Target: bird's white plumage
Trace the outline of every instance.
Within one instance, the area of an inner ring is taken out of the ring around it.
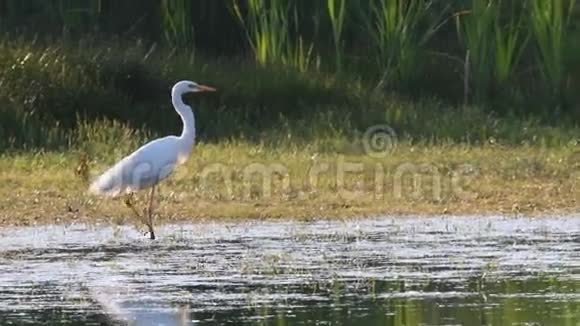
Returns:
[[[191,108],[183,103],[182,95],[187,92],[194,92],[204,90],[214,90],[208,87],[199,85],[190,81],[180,81],[172,88],[172,101],[175,108],[182,119],[184,125],[182,134],[178,136],[169,136],[154,140],[144,145],[131,154],[124,158],[97,178],[90,186],[89,191],[94,194],[109,196],[116,196],[123,193],[133,192],[151,187],[166,178],[172,173],[176,166],[185,162],[191,151],[194,142],[195,132],[195,120]]]
[[[133,192],[147,188],[161,181],[170,175],[177,164],[179,155],[179,141],[178,137],[172,136],[158,139],[146,144],[114,165],[94,181],[90,187],[90,191],[95,194],[100,194],[114,196],[122,193]]]

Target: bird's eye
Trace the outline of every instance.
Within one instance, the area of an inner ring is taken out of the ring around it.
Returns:
[[[191,89],[195,89],[196,88],[194,84],[188,84],[188,87]]]

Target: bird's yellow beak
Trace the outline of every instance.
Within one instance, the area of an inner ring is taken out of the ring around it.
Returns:
[[[204,85],[197,84],[197,88],[199,92],[208,91],[212,92],[216,91],[216,89],[212,87]]]

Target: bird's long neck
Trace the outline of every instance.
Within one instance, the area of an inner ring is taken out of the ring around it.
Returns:
[[[174,90],[172,92],[172,102],[175,109],[180,116],[182,120],[183,124],[183,128],[181,136],[179,137],[184,143],[187,147],[191,147],[194,141],[196,132],[195,127],[195,120],[193,112],[190,107],[186,105],[183,101],[181,93]]]

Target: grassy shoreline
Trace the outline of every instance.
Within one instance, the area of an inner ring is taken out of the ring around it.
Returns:
[[[73,221],[131,223],[131,213],[120,200],[105,200],[86,195],[87,182],[75,174],[81,155],[90,157],[90,179],[149,139],[170,133],[178,133],[182,125],[170,106],[169,89],[177,80],[192,79],[219,88],[213,95],[185,98],[196,113],[198,140],[209,141],[196,147],[190,161],[160,188],[159,223],[210,218],[328,218],[392,214],[501,214],[567,212],[579,209],[577,183],[580,178],[580,154],[576,154],[580,132],[576,114],[535,99],[507,101],[459,105],[457,96],[444,101],[419,85],[409,94],[396,88],[377,87],[377,81],[347,70],[340,74],[325,70],[302,70],[275,63],[261,65],[245,57],[219,58],[203,56],[195,51],[177,51],[164,47],[85,40],[71,43],[62,41],[48,44],[6,38],[0,39],[0,82],[0,152],[0,225],[69,222]],[[386,139],[382,138],[364,138],[376,127],[386,127]],[[432,79],[433,85],[452,85]],[[373,148],[387,140],[387,148]],[[426,77],[439,75],[425,71]]]
[[[511,214],[570,213],[580,208],[580,155],[573,146],[556,147],[487,145],[483,146],[449,145],[421,146],[401,144],[383,155],[368,155],[352,144],[337,151],[322,151],[321,147],[313,144],[273,147],[241,142],[225,142],[218,144],[199,144],[186,164],[161,185],[157,211],[157,223],[210,219],[311,218],[334,218],[377,215],[434,214]],[[102,199],[86,194],[87,183],[74,172],[80,160],[77,153],[52,153],[30,154],[23,153],[0,156],[0,226],[63,223],[78,221],[122,224],[135,222],[130,212],[119,199]],[[90,161],[90,176],[94,177],[123,154],[117,153]],[[263,184],[263,175],[272,180]]]

